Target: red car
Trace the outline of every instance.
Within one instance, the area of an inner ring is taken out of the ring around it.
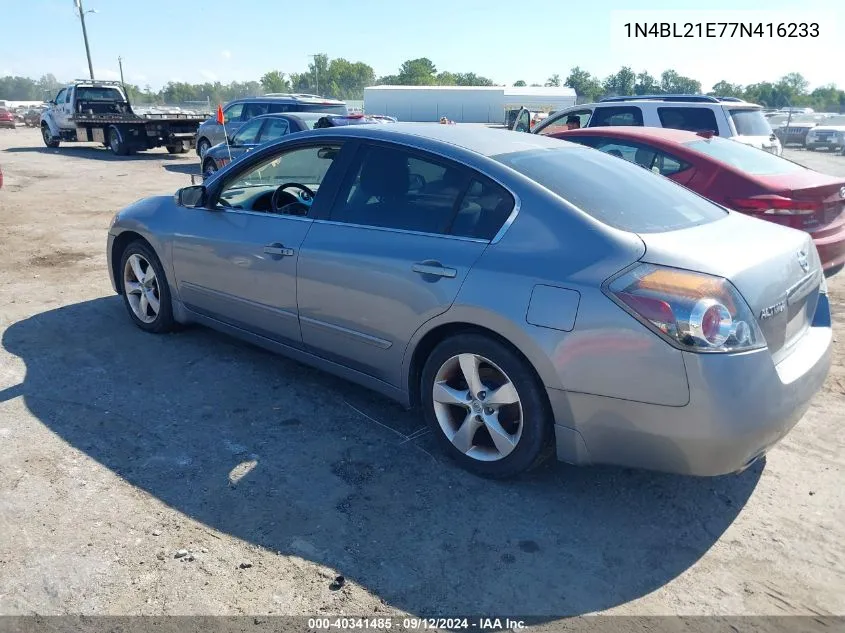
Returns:
[[[628,160],[669,178],[705,197],[728,208],[810,233],[817,247],[826,275],[831,277],[845,266],[845,179],[822,174],[775,155],[739,142],[716,137],[710,132],[694,132],[672,129],[640,127],[599,127],[552,132],[550,136],[592,147]]]
[[[16,125],[15,117],[11,112],[4,108],[0,108],[0,127],[7,127],[5,128],[15,129]]]

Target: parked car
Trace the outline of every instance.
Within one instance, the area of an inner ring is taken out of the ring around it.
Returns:
[[[14,116],[9,110],[4,108],[0,108],[0,127],[10,129],[16,129],[16,121]]]
[[[783,146],[794,145],[804,146],[809,131],[827,119],[822,115],[812,114],[800,115],[793,115],[789,119],[773,129],[783,145]]]
[[[326,128],[289,136],[256,149],[204,183],[134,203],[114,216],[107,239],[108,271],[131,319],[140,329],[158,334],[188,321],[205,324],[350,379],[421,410],[442,448],[468,470],[489,477],[508,477],[533,466],[555,449],[559,458],[572,463],[605,463],[715,476],[745,469],[782,438],[805,412],[829,371],[832,340],[829,301],[817,251],[806,233],[731,212],[656,174],[589,148],[538,135],[518,135],[484,127],[397,123]]]
[[[34,108],[26,111],[24,115],[23,120],[24,124],[28,127],[39,127],[41,118],[42,110]]]
[[[805,141],[805,147],[810,150],[826,149],[829,150],[841,150],[845,151],[845,116],[841,116],[830,117],[813,128],[808,131]]]
[[[321,97],[316,95],[274,93],[262,96],[238,99],[230,102],[223,107],[224,122],[225,126],[218,123],[216,117],[210,118],[200,125],[197,135],[196,153],[202,159],[208,149],[217,144],[225,141],[225,134],[233,135],[244,123],[259,115],[292,112],[318,112],[345,115],[349,113],[345,102]]]
[[[641,95],[643,96],[611,97],[596,103],[574,106],[560,110],[532,129],[535,134],[549,134],[569,128],[568,121],[574,117],[579,119],[578,128],[592,127],[623,126],[667,128],[695,131],[711,131],[716,135],[738,141],[778,155],[782,155],[782,146],[762,112],[762,107],[736,99],[703,95]],[[530,131],[530,113],[519,113],[514,129],[518,131]]]
[[[826,274],[830,276],[840,271],[845,263],[845,178],[825,175],[788,160],[713,136],[683,131],[651,128],[592,128],[552,134],[557,138],[589,146],[617,156],[661,174],[719,204],[742,213],[808,232],[813,239]]]
[[[336,115],[317,112],[302,112],[298,113],[262,115],[254,118],[242,126],[237,133],[231,136],[228,145],[225,141],[214,146],[207,151],[202,161],[203,176],[208,177],[229,163],[262,144],[279,138],[285,135],[308,130],[354,124],[367,124],[382,123],[383,121],[362,114],[344,115]]]

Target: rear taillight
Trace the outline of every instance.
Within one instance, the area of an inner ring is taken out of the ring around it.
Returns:
[[[675,346],[685,350],[697,352],[733,352],[765,347],[766,343],[758,324],[745,301],[729,281],[723,278],[695,272],[648,264],[643,264],[611,281],[606,290],[610,297],[640,321]]]
[[[823,203],[818,201],[797,200],[777,195],[769,194],[739,199],[730,199],[728,203],[730,207],[740,211],[745,211],[764,215],[797,216],[811,215],[823,210]]]

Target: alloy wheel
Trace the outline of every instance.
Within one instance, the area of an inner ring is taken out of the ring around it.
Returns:
[[[160,297],[159,284],[153,267],[150,262],[141,255],[136,253],[129,256],[124,267],[123,282],[125,296],[135,316],[144,323],[153,323],[158,316],[160,309]]]
[[[473,459],[489,462],[503,459],[513,452],[521,438],[523,429],[523,407],[516,387],[504,371],[490,360],[478,354],[462,353],[448,359],[440,368],[435,377],[433,387],[433,403],[435,416],[443,433],[460,452]]]

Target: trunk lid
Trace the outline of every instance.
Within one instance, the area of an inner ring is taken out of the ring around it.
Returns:
[[[812,213],[807,215],[780,216],[782,224],[810,232],[821,230],[836,221],[845,210],[845,179],[826,175],[813,171],[805,171],[773,176],[755,176],[756,180],[769,191],[784,198],[802,202],[812,203]],[[779,221],[769,216],[764,217],[768,220]]]
[[[763,333],[775,364],[786,357],[795,343],[808,329],[815,313],[822,276],[821,264],[816,249],[807,233],[764,222],[732,212],[723,219],[691,228],[662,233],[639,234],[646,246],[645,262],[711,274],[725,278],[732,282],[748,304]]]

